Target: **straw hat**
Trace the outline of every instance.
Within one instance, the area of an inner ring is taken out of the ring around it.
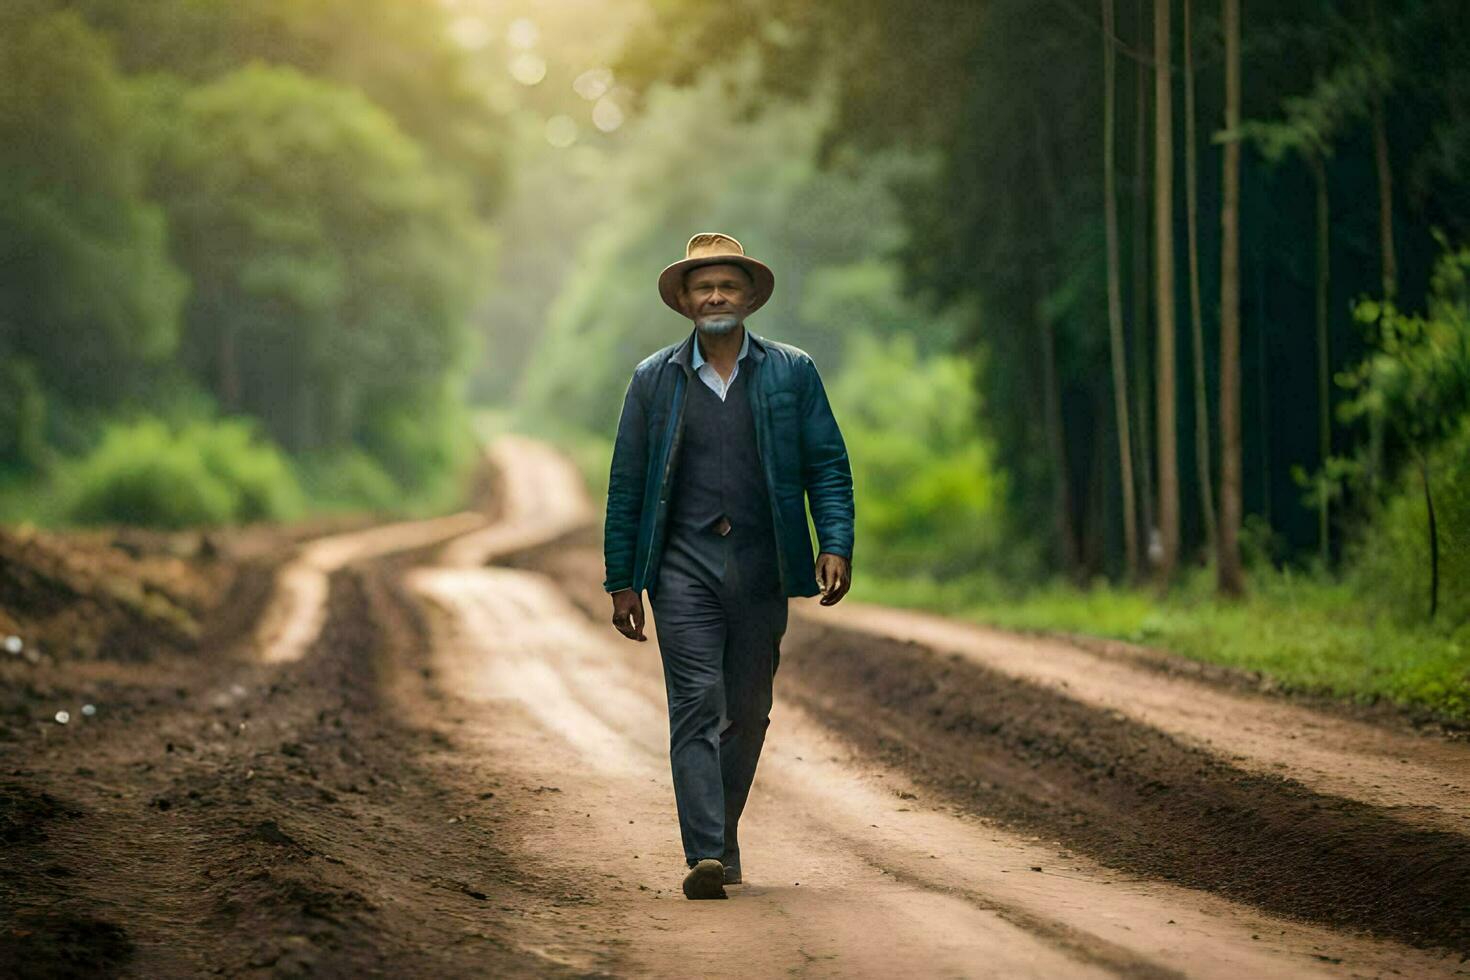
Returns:
[[[684,313],[679,304],[678,295],[683,283],[684,274],[691,269],[713,264],[736,264],[746,269],[754,283],[754,294],[748,312],[754,312],[770,298],[774,288],[774,274],[768,266],[746,255],[740,243],[732,237],[721,233],[698,233],[691,237],[686,247],[686,258],[667,266],[660,274],[658,284],[660,294],[666,304],[677,312]]]

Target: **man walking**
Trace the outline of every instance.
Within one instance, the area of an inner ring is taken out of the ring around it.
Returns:
[[[663,302],[695,323],[690,336],[649,356],[636,367],[625,397],[613,451],[604,538],[606,579],[616,629],[631,639],[645,641],[642,592],[647,589],[657,628],[668,698],[672,776],[688,872],[682,888],[689,899],[726,898],[724,886],[742,882],[737,829],[764,741],[789,597],[821,595],[824,606],[839,602],[849,589],[854,514],[851,472],[844,443],[816,368],[805,351],[750,334],[743,321],[770,299],[775,275],[727,234],[703,233],[689,239],[685,258],[663,269],[658,284]],[[814,563],[805,507],[808,500],[821,552]]]

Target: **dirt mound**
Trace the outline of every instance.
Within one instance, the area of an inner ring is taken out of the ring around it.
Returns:
[[[1373,807],[1312,792],[1295,782],[1246,772],[1148,727],[955,657],[942,657],[921,646],[797,622],[787,638],[788,692],[862,748],[904,768],[972,812],[1047,834],[1116,867],[1215,891],[1275,912],[1427,945],[1470,951],[1470,837],[1414,828]]]
[[[203,534],[157,535],[135,531],[63,536],[38,531],[0,529],[0,642],[8,643],[7,654],[35,662],[40,658],[131,660],[146,659],[159,645],[175,649],[191,648],[201,638],[202,624],[234,581],[234,564],[223,559],[215,539]]]

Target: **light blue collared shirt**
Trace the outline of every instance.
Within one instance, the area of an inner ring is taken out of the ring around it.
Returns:
[[[744,329],[742,344],[733,370],[728,381],[721,378],[717,370],[705,360],[700,349],[697,334],[692,353],[691,366],[701,379],[723,402],[730,387],[734,382],[740,369],[740,363],[747,355],[749,348],[749,331]]]

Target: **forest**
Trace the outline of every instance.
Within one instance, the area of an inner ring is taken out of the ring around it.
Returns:
[[[0,521],[67,526],[124,522],[178,527],[293,518],[335,509],[425,513],[453,509],[482,432],[507,425],[560,441],[599,485],[631,366],[689,329],[658,301],[653,282],[695,230],[725,230],[777,271],[777,292],[750,329],[809,350],[823,374],[852,457],[859,506],[854,589],[862,600],[924,606],[1014,627],[1108,635],[1263,672],[1289,685],[1464,716],[1470,709],[1470,15],[1458,0],[1219,0],[801,0],[618,0],[594,7],[546,0],[11,0],[0,15]]]

